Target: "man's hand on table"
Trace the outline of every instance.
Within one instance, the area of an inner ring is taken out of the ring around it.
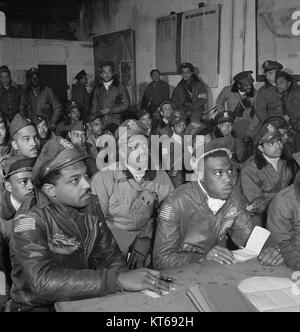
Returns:
[[[218,246],[216,246],[207,254],[205,260],[208,261],[213,261],[220,264],[224,265],[225,264],[232,265],[230,264],[235,264],[236,262],[233,255],[231,251],[230,251],[226,248]]]
[[[170,291],[171,284],[160,280],[161,273],[157,271],[146,269],[137,270],[126,272],[120,272],[118,279],[118,283],[124,291],[132,291],[136,292],[139,291],[150,290],[161,295],[161,292]]]
[[[281,265],[285,262],[281,253],[277,248],[271,247],[266,247],[261,253],[258,258],[261,265],[270,266],[274,266],[276,267]]]

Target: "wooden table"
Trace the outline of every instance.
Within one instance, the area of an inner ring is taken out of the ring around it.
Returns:
[[[141,292],[135,293],[128,293],[126,292],[100,298],[71,302],[57,303],[55,307],[58,312],[162,312],[196,312],[197,310],[187,296],[186,291],[188,287],[196,285],[200,283],[205,284],[220,284],[225,285],[238,286],[242,280],[257,276],[265,276],[285,278],[291,278],[293,271],[285,266],[274,268],[261,266],[256,259],[243,264],[233,265],[220,265],[215,263],[209,262],[191,265],[165,272],[164,275],[176,278],[177,281],[175,285],[176,293],[156,299],[151,298]]]

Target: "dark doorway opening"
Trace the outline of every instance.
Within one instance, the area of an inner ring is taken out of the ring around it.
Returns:
[[[43,81],[47,87],[48,86],[53,89],[56,95],[61,102],[63,104],[64,108],[68,101],[68,96],[67,92],[68,88],[67,77],[67,66],[65,65],[38,65]]]

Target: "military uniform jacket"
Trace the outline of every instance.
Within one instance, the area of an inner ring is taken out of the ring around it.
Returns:
[[[4,114],[7,118],[9,122],[11,122],[16,114],[19,112],[20,103],[22,94],[22,89],[17,86],[13,83],[8,89],[4,88],[5,87],[0,86],[0,112]]]
[[[159,82],[152,82],[146,87],[143,98],[141,103],[142,107],[146,109],[150,106],[151,113],[154,113],[161,103],[169,99],[170,97],[170,88],[168,83],[162,80],[157,81]]]
[[[202,81],[193,79],[192,87],[192,91],[188,91],[187,84],[182,80],[175,89],[172,96],[172,100],[176,107],[180,109],[186,109],[187,113],[191,112],[190,113],[191,121],[197,122],[204,116],[206,103],[207,101],[207,97],[203,99],[203,95],[206,95],[207,93],[206,87]],[[191,103],[187,103],[187,99],[191,101]]]
[[[85,118],[89,115],[90,96],[85,85],[84,85],[79,82],[78,82],[72,86],[72,96],[71,100],[76,102],[81,107],[82,113],[83,114]]]
[[[300,131],[300,86],[296,83],[294,83],[291,88],[284,96],[284,104],[285,110],[290,119],[291,123],[299,133]]]
[[[285,114],[283,108],[283,103],[281,95],[277,90],[275,86],[269,84],[265,84],[262,88],[259,89],[257,95],[255,103],[255,111],[257,116],[261,122],[263,122],[270,117],[277,116],[284,117]]]
[[[103,84],[102,84],[95,89],[93,97],[91,114],[96,114],[106,108],[110,108],[111,112],[108,116],[108,123],[112,123],[121,124],[121,114],[129,108],[130,104],[130,100],[128,92],[125,86],[121,83],[120,83],[115,79],[108,89],[107,91]]]
[[[159,217],[154,250],[154,265],[156,269],[164,270],[199,262],[212,249],[217,245],[225,246],[227,232],[230,234],[235,244],[245,246],[248,239],[253,229],[250,217],[245,210],[245,203],[243,198],[238,190],[234,190],[231,196],[215,216],[208,206],[206,194],[202,190],[198,182],[192,182],[178,188],[164,203]]]
[[[102,209],[109,223],[112,223],[123,229],[130,231],[135,231],[141,229],[148,222],[151,217],[151,215],[145,213],[145,211],[133,210],[131,208],[133,204],[143,190],[147,190],[157,194],[160,203],[173,191],[173,186],[167,174],[162,171],[157,172],[153,171],[146,172],[145,176],[141,183],[137,182],[128,171],[124,172],[118,170],[114,171],[108,170],[104,170],[97,173],[92,180],[92,192],[98,196]]]
[[[273,237],[280,249],[286,264],[296,271],[300,271],[300,177],[298,174],[298,178],[295,182],[295,184],[285,189],[275,196],[269,207],[267,227],[271,232]]]
[[[38,93],[36,97],[31,89],[24,90],[21,100],[20,109],[20,113],[26,116],[31,117],[35,115],[40,115],[46,118],[48,122],[48,124],[52,124],[56,125],[60,118],[62,111],[62,106],[61,104],[55,95],[53,90],[48,87],[42,87]]]
[[[241,100],[241,95],[237,92],[232,92],[232,86],[226,86],[221,92],[217,99],[216,106],[217,112],[220,113],[226,110],[232,112],[234,112]]]
[[[280,159],[278,165],[278,170],[277,172],[269,162],[261,169],[259,170],[253,156],[243,165],[241,172],[241,181],[243,192],[249,203],[254,204],[254,212],[258,214],[266,212],[270,202],[274,196],[276,194],[290,185],[293,179],[293,171],[285,160]]]
[[[13,270],[12,274],[13,284],[11,296],[18,310],[30,310],[34,308],[52,307],[56,301],[69,301],[102,296],[118,290],[116,279],[119,272],[126,267],[125,259],[107,226],[97,198],[93,197],[88,207],[81,210],[69,209],[65,210],[52,202],[46,195],[39,191],[35,198],[29,199],[20,209],[15,219],[10,245]]]

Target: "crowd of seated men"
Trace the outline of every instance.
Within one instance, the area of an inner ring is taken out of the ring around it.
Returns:
[[[126,88],[119,80],[112,62],[104,62],[99,69],[100,77],[91,96],[87,90],[88,79],[84,69],[76,75],[76,84],[72,85],[71,100],[64,107],[51,88],[46,86],[38,69],[28,70],[24,89],[13,82],[8,66],[0,66],[0,310],[9,312],[20,311],[54,311],[55,302],[86,299],[124,291],[140,291],[148,289],[158,293],[168,291],[170,286],[163,278],[162,271],[178,267],[210,261],[220,264],[236,264],[232,250],[245,246],[255,226],[266,228],[272,233],[258,258],[260,264],[276,267],[285,264],[296,271],[300,268],[300,86],[280,63],[269,60],[262,65],[265,75],[265,84],[257,91],[251,70],[239,73],[233,78],[233,84],[221,90],[214,109],[209,109],[207,88],[190,63],[182,63],[178,70],[182,78],[171,97],[169,84],[161,79],[161,73],[156,69],[151,71],[152,82],[146,87],[141,104],[129,119],[130,98]]]

